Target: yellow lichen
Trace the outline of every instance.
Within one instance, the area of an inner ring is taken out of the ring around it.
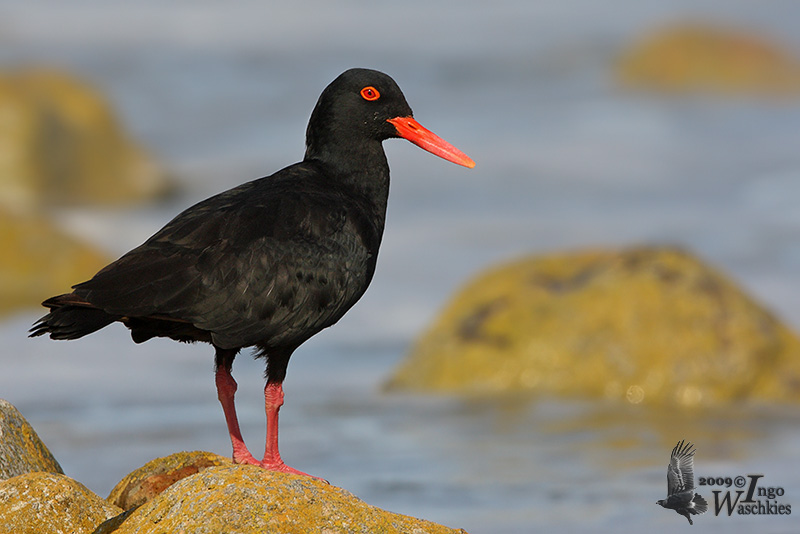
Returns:
[[[273,532],[292,533],[322,532],[337,533],[366,533],[381,532],[385,534],[415,532],[458,534],[463,532],[422,520],[384,511],[366,504],[344,490],[307,477],[274,472],[251,466],[236,465],[211,467],[180,481],[130,514],[115,533],[153,534],[165,532],[194,532],[201,528],[207,532],[245,532],[256,534]]]
[[[232,460],[212,453],[201,451],[179,452],[166,457],[155,459],[125,476],[112,490],[107,498],[107,501],[125,510],[139,506],[177,481],[211,466],[227,465],[231,464]]]
[[[91,534],[98,525],[122,512],[119,508],[109,504],[79,483],[61,474],[38,472],[25,474],[0,482],[0,524],[2,531],[17,534]]]
[[[41,440],[33,428],[16,408],[7,401],[0,399],[0,480],[11,478],[24,473],[44,471],[59,474],[63,473],[61,467],[47,447]]]

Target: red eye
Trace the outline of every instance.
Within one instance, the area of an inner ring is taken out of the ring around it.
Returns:
[[[362,89],[360,93],[363,98],[368,101],[374,101],[380,98],[380,94],[378,90],[371,86],[367,86]]]

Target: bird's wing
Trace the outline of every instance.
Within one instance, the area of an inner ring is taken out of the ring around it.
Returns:
[[[143,244],[100,271],[91,280],[75,286],[75,293],[93,305],[115,315],[131,317],[161,316],[187,321],[202,329],[212,332],[215,343],[225,348],[247,346],[276,335],[288,342],[301,331],[306,332],[332,324],[357,300],[366,285],[355,278],[373,274],[368,265],[374,258],[365,242],[375,239],[348,219],[346,202],[336,203],[325,190],[300,190],[264,179],[244,185],[201,202],[179,215]]]
[[[694,490],[693,457],[695,452],[691,443],[684,444],[683,440],[672,449],[671,457],[667,472],[668,490],[668,495]]]
[[[189,208],[176,217],[143,244],[127,253],[101,270],[90,280],[74,286],[75,293],[93,305],[109,313],[124,316],[146,316],[154,314],[181,316],[187,304],[196,301],[206,284],[203,280],[203,275],[209,275],[209,265],[213,260],[210,256],[227,235],[226,227],[231,217],[236,215],[235,206],[239,203],[244,192],[252,186],[246,185],[210,198]]]

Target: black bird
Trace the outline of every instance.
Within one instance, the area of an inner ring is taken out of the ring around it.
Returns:
[[[667,499],[655,502],[665,508],[672,509],[687,518],[690,524],[694,524],[690,515],[698,515],[706,512],[708,508],[706,500],[698,494],[694,493],[693,459],[695,452],[691,443],[684,444],[683,440],[672,449],[670,462],[667,469],[668,495]]]
[[[222,192],[185,210],[145,242],[106,267],[89,280],[73,286],[73,292],[49,298],[42,304],[51,311],[31,327],[30,336],[49,335],[53,340],[77,339],[117,321],[125,324],[136,344],[158,336],[186,342],[204,341],[214,346],[216,386],[232,443],[234,461],[297,474],[306,474],[284,465],[278,450],[278,413],[284,398],[282,386],[291,354],[310,337],[337,322],[363,295],[373,276],[384,227],[389,187],[389,168],[381,142],[399,136],[446,160],[471,168],[475,163],[466,155],[417,123],[397,83],[383,72],[351,68],[325,87],[309,119],[304,160],[270,175]],[[243,442],[233,402],[237,385],[230,372],[235,356],[245,347],[255,347],[254,356],[266,359],[265,411],[268,420],[264,460],[256,461]]]

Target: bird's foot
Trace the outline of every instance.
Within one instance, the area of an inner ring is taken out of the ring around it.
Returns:
[[[251,453],[245,448],[243,449],[234,449],[233,455],[233,459],[234,463],[239,464],[253,465],[261,467],[262,463],[253,457]]]
[[[311,475],[293,468],[287,465],[281,460],[275,461],[266,459],[258,464],[264,469],[309,477],[316,480],[329,484],[329,482],[322,478]]]

